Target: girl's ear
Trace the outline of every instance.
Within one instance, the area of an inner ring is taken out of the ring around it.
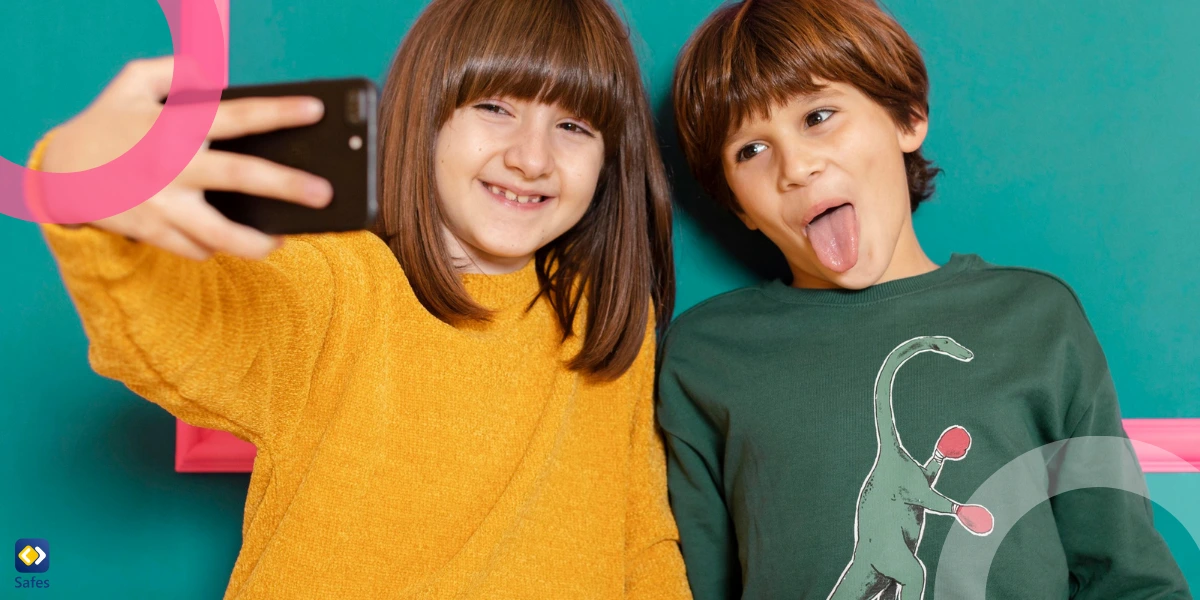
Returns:
[[[900,127],[896,128],[900,149],[905,153],[915,152],[920,149],[926,137],[928,130],[928,118],[924,114],[917,112],[910,122],[910,129],[907,131]]]

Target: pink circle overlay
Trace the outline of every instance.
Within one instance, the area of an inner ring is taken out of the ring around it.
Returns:
[[[214,0],[157,0],[170,26],[173,46],[174,68],[170,90],[163,109],[146,135],[131,149],[106,164],[84,171],[69,173],[48,173],[29,169],[0,157],[0,213],[26,221],[65,224],[90,222],[119,214],[140,204],[158,193],[182,172],[202,147],[214,122],[226,79],[226,45],[222,19]]]

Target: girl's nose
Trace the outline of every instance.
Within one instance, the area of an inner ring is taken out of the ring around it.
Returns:
[[[534,180],[546,176],[553,170],[554,162],[549,136],[544,128],[533,126],[525,126],[517,133],[504,156],[505,162],[508,167],[520,172],[526,180]]]

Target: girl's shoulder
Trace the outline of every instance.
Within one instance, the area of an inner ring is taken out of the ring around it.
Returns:
[[[363,294],[380,299],[387,298],[389,302],[399,301],[406,304],[417,302],[403,269],[387,244],[377,235],[367,230],[341,233],[308,234],[289,236],[283,245],[270,260],[284,268],[317,269],[327,272],[342,298]]]
[[[380,237],[370,231],[354,231],[338,233],[308,234],[289,236],[279,252],[284,257],[299,254],[318,255],[336,272],[345,269],[386,278],[404,278],[404,274],[392,251]]]

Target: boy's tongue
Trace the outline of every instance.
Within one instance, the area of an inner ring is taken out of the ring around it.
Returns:
[[[840,273],[847,271],[856,264],[858,255],[858,228],[856,212],[852,205],[845,204],[820,216],[808,225],[806,231],[813,248],[818,258],[825,267],[832,271]]]

